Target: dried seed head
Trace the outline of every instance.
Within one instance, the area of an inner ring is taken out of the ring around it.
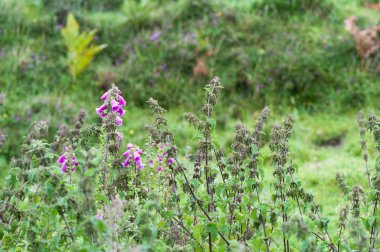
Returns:
[[[194,126],[194,128],[195,128],[200,131],[204,128],[204,125],[202,121],[194,114],[190,112],[186,113],[185,114],[185,120],[189,122],[190,124]]]
[[[360,214],[360,195],[364,201],[364,192],[361,186],[359,185],[357,185],[353,187],[352,192],[352,212],[353,216],[357,218]]]
[[[345,207],[341,209],[339,219],[339,226],[340,228],[344,228],[346,227],[346,223],[349,211],[349,207],[347,204]]]
[[[39,121],[35,122],[32,129],[28,136],[26,141],[29,143],[33,140],[39,140],[44,138],[47,137],[48,133],[49,126],[49,122],[44,120]]]
[[[160,106],[157,100],[154,99],[150,97],[147,102],[149,107],[153,110],[151,111],[153,111],[158,114],[164,113],[167,111],[161,107]]]
[[[267,121],[269,114],[269,109],[270,108],[266,107],[261,111],[259,118],[258,118],[254,127],[253,138],[253,144],[254,144],[258,147],[262,146],[261,145],[261,143],[263,132],[264,123]]]
[[[211,81],[209,85],[206,85],[207,94],[206,92],[207,102],[208,104],[215,105],[217,101],[223,87],[221,85],[221,79],[218,77],[214,77]],[[207,116],[208,116],[212,115],[209,113],[204,114]]]
[[[336,180],[338,187],[344,194],[344,195],[348,195],[349,193],[349,188],[346,181],[345,177],[340,175],[340,173],[336,173]]]

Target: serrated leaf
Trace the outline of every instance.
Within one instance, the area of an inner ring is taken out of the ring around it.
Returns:
[[[217,224],[213,222],[208,222],[210,223],[207,223],[205,228],[206,232],[207,232],[211,233],[212,240],[215,240],[217,237],[218,233],[218,229]]]

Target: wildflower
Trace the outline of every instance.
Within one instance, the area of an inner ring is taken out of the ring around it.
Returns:
[[[130,157],[126,157],[128,158],[122,163],[122,165],[124,168],[130,165]]]
[[[161,32],[159,31],[154,32],[150,37],[150,40],[153,41],[154,41],[158,40],[161,35]]]
[[[129,149],[123,153],[123,156],[126,157],[130,156],[130,149]]]
[[[106,100],[108,98],[109,92],[108,90],[107,92],[106,92],[101,96],[101,100]]]
[[[119,108],[119,104],[116,100],[112,99],[110,102],[111,107],[114,112],[119,110],[120,106]]]
[[[122,96],[121,97],[121,92],[117,87],[113,85],[112,89],[108,91],[101,96],[101,100],[103,100],[104,104],[100,107],[95,109],[97,113],[101,118],[105,118],[105,117],[108,113],[106,112],[113,112],[116,114],[115,121],[116,126],[120,126],[122,125],[122,121],[121,116],[125,115],[125,111],[122,107],[126,106],[126,102]],[[111,111],[107,111],[108,108],[111,108]]]
[[[118,97],[118,101],[121,107],[122,105],[122,107],[125,106],[126,106],[126,102],[122,96],[120,94]]]
[[[103,118],[105,117],[105,113],[103,112],[107,109],[107,105],[105,104],[104,103],[101,107],[97,108],[96,107],[96,111],[99,116]]]
[[[116,116],[116,126],[121,126],[122,124],[122,119],[118,116]]]
[[[123,116],[124,115],[126,111],[124,109],[120,108],[117,110],[117,112],[119,116]]]
[[[102,213],[97,213],[96,218],[98,220],[104,220],[103,215]]]
[[[65,153],[60,156],[57,161],[57,162],[61,164],[61,171],[65,173],[67,172],[67,168],[70,168],[70,171],[73,172],[75,167],[79,165],[79,163],[71,146],[69,147],[65,147]]]
[[[66,157],[64,153],[63,155],[60,156],[58,160],[58,161],[61,165],[65,160],[66,162]]]
[[[123,155],[126,159],[125,160],[122,164],[123,167],[127,167],[127,166],[131,165],[131,161],[132,159],[140,171],[142,168],[143,170],[144,164],[142,163],[141,154],[143,154],[143,151],[139,148],[130,143],[127,145],[128,150],[123,153]]]
[[[157,160],[156,158],[157,166],[157,170],[155,171],[159,172],[162,171],[165,166],[171,165],[175,162],[174,158],[168,157],[168,154],[166,150],[165,149],[165,145],[161,143],[153,143],[152,145],[153,147],[157,147]],[[152,160],[149,161],[149,166],[152,167],[154,166],[154,161]]]

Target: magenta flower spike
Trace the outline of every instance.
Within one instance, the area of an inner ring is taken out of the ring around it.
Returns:
[[[122,165],[124,168],[130,165],[130,158],[128,157],[122,164]]]
[[[138,162],[137,165],[138,169],[141,170],[145,167],[144,166],[141,162]]]
[[[127,145],[128,150],[129,149],[133,148],[133,144],[129,143]]]
[[[104,103],[101,107],[97,108],[96,109],[97,114],[101,117],[104,118],[105,116],[104,112],[107,108],[107,105],[105,104]]]
[[[116,116],[116,126],[121,126],[122,124],[122,119],[118,116]]]
[[[107,92],[106,92],[101,96],[101,100],[106,100],[108,98],[109,94],[108,90]]]
[[[123,116],[126,112],[126,110],[125,110],[120,107],[119,106],[119,110],[117,111],[119,115],[119,116]]]
[[[62,163],[61,170],[62,172],[66,173],[67,171],[67,161],[65,161]]]
[[[117,112],[120,108],[119,103],[113,99],[110,101],[110,103],[112,111]]]
[[[66,158],[65,154],[63,154],[59,157],[58,162],[58,163],[62,164],[66,159]]]
[[[140,152],[137,151],[133,152],[133,158],[136,163],[141,162],[141,158],[139,153]]]
[[[174,159],[173,158],[169,158],[167,161],[168,164],[170,165],[174,163]]]
[[[139,154],[143,154],[143,152],[139,147],[138,152]]]
[[[128,151],[125,151],[122,155],[125,157],[129,157],[130,155],[130,150],[126,150]]]
[[[119,105],[123,107],[126,106],[126,102],[122,96],[120,95],[119,94],[118,99]]]

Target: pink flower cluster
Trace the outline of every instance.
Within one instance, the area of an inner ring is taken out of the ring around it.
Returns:
[[[58,159],[58,163],[62,164],[61,165],[61,171],[65,173],[67,172],[67,168],[69,168],[71,172],[73,172],[75,167],[79,165],[79,163],[74,153],[71,148],[65,147],[65,153],[61,155]]]
[[[158,172],[162,171],[164,164],[164,159],[166,159],[166,163],[169,165],[173,164],[174,163],[174,159],[172,158],[168,158],[168,154],[167,153],[164,149],[164,145],[163,144],[159,144],[157,158],[158,167],[157,168],[157,172]],[[150,159],[149,164],[152,168],[154,165],[154,161]]]
[[[134,145],[130,143],[127,145],[128,150],[123,153],[123,155],[126,159],[125,160],[122,164],[123,167],[127,167],[131,165],[132,162],[134,162],[137,166],[139,170],[143,169],[144,165],[142,162],[141,156],[139,155],[143,154],[143,151],[141,149]]]
[[[101,220],[102,222],[104,219],[103,214],[99,212],[98,214],[97,212],[96,218],[97,220]]]
[[[115,121],[117,127],[122,125],[122,121],[121,116],[123,116],[126,111],[122,108],[126,106],[126,102],[122,96],[121,97],[121,92],[117,87],[113,87],[113,88],[102,95],[100,99],[104,101],[103,105],[96,109],[97,114],[102,118],[107,117],[105,116],[109,113],[116,113],[116,117]]]

